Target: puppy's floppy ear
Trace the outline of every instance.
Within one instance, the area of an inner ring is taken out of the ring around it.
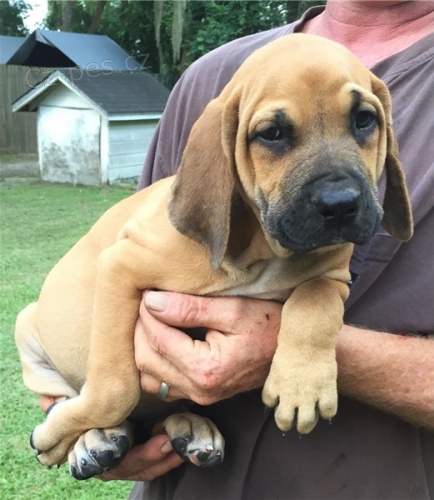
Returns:
[[[389,92],[384,82],[374,77],[372,82],[375,95],[379,98],[383,106],[386,134],[386,156],[385,160],[386,182],[386,190],[383,205],[384,213],[382,221],[382,225],[387,232],[393,236],[403,241],[407,241],[413,236],[413,225],[412,212],[404,174],[401,163],[399,159],[399,150],[397,140],[392,127],[391,100]]]
[[[409,241],[413,234],[413,224],[412,213],[409,196],[406,188],[404,173],[399,158],[398,144],[392,127],[388,124],[387,129],[387,151],[385,167],[386,171],[386,190],[383,205],[384,213],[382,222],[382,226],[393,236],[403,241]]]
[[[238,99],[234,97],[226,102],[220,98],[211,101],[192,128],[175,180],[169,205],[169,216],[177,230],[208,248],[210,252],[211,267],[214,271],[219,268],[224,258],[229,239],[231,202],[235,187],[235,144],[238,121]]]

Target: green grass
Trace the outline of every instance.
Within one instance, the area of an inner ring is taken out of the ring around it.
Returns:
[[[104,483],[96,479],[79,482],[69,476],[67,465],[49,470],[38,464],[28,443],[29,434],[34,426],[43,420],[43,415],[38,405],[38,397],[24,387],[21,377],[21,369],[13,337],[14,323],[17,313],[29,303],[36,300],[45,275],[54,264],[109,206],[132,193],[130,189],[108,188],[101,189],[38,184],[40,185],[19,185],[0,188],[0,221],[1,227],[0,254],[0,274],[1,282],[0,305],[0,394],[1,398],[0,443],[0,494],[2,499],[43,499],[52,500],[105,499],[114,500],[127,498],[133,483],[119,481]]]

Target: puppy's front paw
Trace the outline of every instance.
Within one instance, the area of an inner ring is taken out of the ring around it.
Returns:
[[[337,367],[334,356],[328,361],[304,363],[299,360],[290,359],[285,355],[277,351],[272,364],[270,372],[263,389],[262,394],[263,401],[268,407],[275,408],[275,419],[278,427],[284,432],[290,430],[296,420],[298,433],[305,434],[311,432],[316,425],[320,416],[325,419],[331,419],[337,412]]]
[[[224,458],[224,439],[220,432],[213,422],[206,418],[188,412],[172,414],[163,421],[163,427],[169,436],[172,445],[175,451],[184,459],[200,467],[208,467],[220,464]]]
[[[102,473],[108,469],[120,463],[132,445],[134,439],[133,424],[126,420],[123,424],[109,429],[93,429],[88,431],[79,438],[76,443],[68,458],[70,473],[75,479],[81,480],[88,479],[94,476]]]

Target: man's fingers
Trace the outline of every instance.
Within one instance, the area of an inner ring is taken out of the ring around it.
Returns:
[[[195,327],[204,326],[202,322],[204,313],[201,309],[206,305],[203,301],[199,300],[199,297],[172,293],[149,291],[144,296],[144,303],[147,310],[157,318],[164,318],[164,322],[173,326]]]
[[[185,333],[163,323],[152,317],[143,305],[140,318],[137,323],[135,337],[135,352],[136,364],[141,374],[141,386],[144,391],[153,394],[158,394],[162,380],[171,386],[169,393],[169,400],[183,398],[191,399],[200,404],[209,404],[216,401],[214,396],[208,391],[215,388],[217,383],[221,378],[222,364],[219,339],[228,338],[218,332],[208,332],[207,337],[213,337],[212,344],[202,341],[194,341]]]
[[[152,438],[144,444],[133,447],[128,453],[121,464],[98,476],[101,480],[123,480],[150,481],[178,466],[184,462],[172,449],[166,435],[159,435]]]
[[[141,316],[137,322],[135,336],[135,353],[136,363],[140,371],[150,374],[156,375],[156,379],[160,378],[169,383],[175,379],[178,383],[185,377],[184,373],[185,369],[183,362],[184,357],[189,355],[194,348],[193,341],[188,335],[176,329],[161,322],[148,313],[145,307],[141,305]],[[179,364],[182,365],[180,370]]]
[[[160,391],[162,382],[151,375],[147,373],[141,372],[140,375],[140,384],[143,391],[147,393],[156,395],[158,396]],[[186,394],[182,392],[176,387],[170,384],[172,377],[167,378],[168,382],[164,380],[169,386],[169,391],[167,397],[164,398],[165,401],[170,402],[175,400],[184,399],[190,399]],[[177,379],[173,379],[174,381]]]
[[[147,310],[155,317],[169,325],[180,327],[189,328],[204,326],[221,332],[242,333],[234,330],[234,324],[238,329],[245,322],[246,314],[256,314],[258,321],[264,322],[264,326],[271,320],[280,319],[280,305],[269,301],[246,299],[239,297],[202,297],[169,292],[157,292],[151,291],[145,293],[144,304]]]
[[[188,335],[153,318],[147,311],[144,306],[140,318],[137,322],[135,336],[135,354],[136,364],[140,372],[140,381],[142,390],[148,393],[158,395],[162,380],[171,386],[168,397],[169,401],[177,399],[190,399],[195,397],[196,381],[192,381],[188,360],[195,356],[196,351],[194,342]]]
[[[281,311],[281,304],[275,302],[234,297],[217,298],[196,296],[165,292],[152,292],[145,293],[140,309],[140,315],[143,321],[151,346],[178,368],[182,374],[187,370],[191,374],[195,369],[201,372],[202,368],[213,370],[220,362],[222,344],[226,349],[231,338],[242,336],[244,342],[258,342],[258,336],[265,331],[278,331],[280,323]],[[194,340],[179,330],[168,325],[176,327],[194,327],[207,326],[208,332],[204,342]]]
[[[142,302],[140,310],[140,317],[136,329],[135,344],[136,360],[142,359],[146,360],[146,366],[144,370],[150,373],[156,373],[150,369],[149,362],[154,364],[159,363],[155,367],[162,376],[165,370],[169,371],[171,366],[176,368],[179,376],[188,372],[192,377],[192,371],[210,358],[215,357],[215,353],[211,353],[210,345],[205,341],[196,341],[182,331],[167,324],[148,312],[147,308]],[[156,352],[159,356],[153,359],[149,351],[149,347]],[[147,342],[141,337],[143,336],[147,337]]]
[[[170,336],[172,343],[177,345],[182,351],[190,349],[193,347],[193,340],[187,335],[172,326],[177,326],[168,321],[162,320],[159,316],[164,315],[159,313],[155,314],[153,309],[149,310],[144,301],[142,301],[140,307],[140,314],[142,326],[144,330],[148,335],[150,344],[153,348],[158,350],[159,344],[154,342],[162,335]],[[145,296],[145,301],[148,294],[158,292],[148,292]],[[136,345],[135,349],[140,348],[140,345]],[[140,325],[140,319],[138,323]]]
[[[46,413],[49,407],[57,401],[57,397],[53,396],[51,396],[41,395],[39,401],[40,406],[43,412]]]
[[[281,304],[269,301],[231,297],[221,298],[201,297],[169,292],[157,292],[151,291],[144,294],[135,336],[136,363],[142,374],[142,387],[152,393],[157,395],[162,380],[175,389],[168,397],[175,398],[183,393],[198,404],[205,405],[234,394],[233,374],[234,366],[237,370],[237,377],[248,390],[257,386],[264,380],[262,374],[269,366],[268,362],[276,348],[276,335],[280,327]],[[190,328],[204,326],[208,329],[204,341],[194,340],[176,327]],[[259,361],[265,369],[252,371],[252,366],[257,366]]]

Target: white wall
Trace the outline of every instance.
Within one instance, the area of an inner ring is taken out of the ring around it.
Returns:
[[[41,174],[42,179],[51,182],[55,182],[90,185],[101,185],[100,160],[100,115],[97,111],[91,110],[73,109],[41,105],[38,110],[38,145]]]
[[[58,85],[52,89],[45,97],[44,95],[43,104],[45,106],[50,106],[67,108],[80,109],[94,109],[94,107],[62,84],[56,84]]]
[[[40,158],[41,178],[46,181],[90,185],[112,183],[120,179],[136,178],[140,176],[149,146],[158,121],[154,114],[147,119],[125,120],[117,118],[113,120],[103,116],[86,101],[63,85],[58,85],[45,96],[38,109],[38,146]]]
[[[139,177],[142,170],[145,158],[158,121],[158,120],[117,121],[113,121],[109,122],[109,130],[108,134],[109,142],[109,157],[108,178],[109,184],[119,179],[123,179],[135,177]]]

